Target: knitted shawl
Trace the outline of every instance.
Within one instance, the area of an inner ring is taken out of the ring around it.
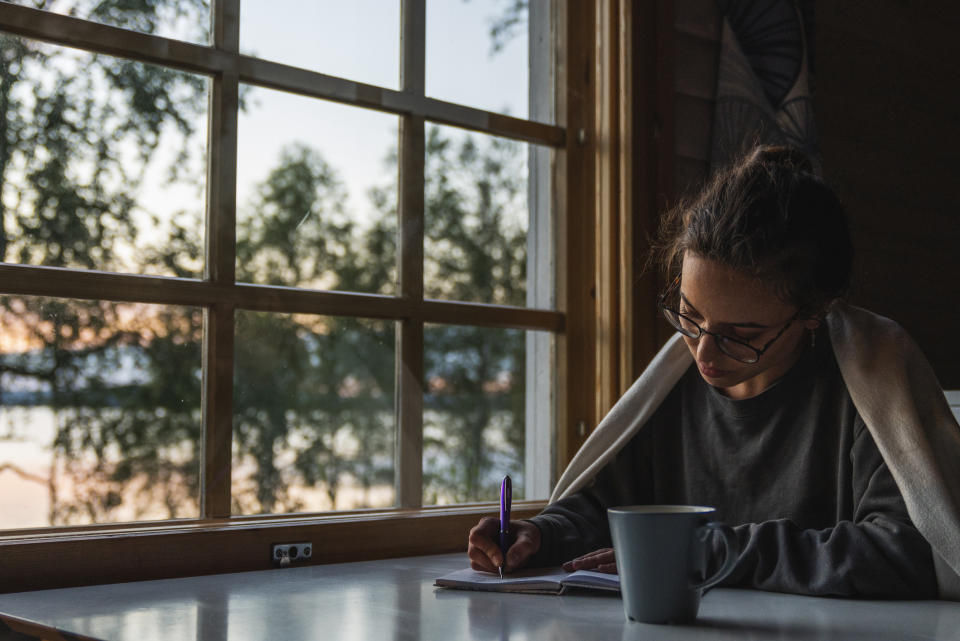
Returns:
[[[856,408],[871,433],[902,494],[912,522],[931,545],[941,599],[960,600],[960,430],[934,372],[916,344],[897,322],[841,302],[833,306],[825,321],[844,383]],[[641,375],[612,408],[574,456],[556,485],[550,500],[555,501],[583,488],[644,426],[692,363],[692,356],[678,333],[665,344]]]

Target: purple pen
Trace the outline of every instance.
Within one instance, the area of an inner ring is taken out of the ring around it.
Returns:
[[[506,554],[510,544],[509,539],[510,516],[511,512],[512,496],[512,484],[510,476],[506,475],[502,481],[500,491],[500,522],[499,541],[502,554],[502,561],[500,567],[498,568],[501,579],[503,576],[503,566],[505,562]]]

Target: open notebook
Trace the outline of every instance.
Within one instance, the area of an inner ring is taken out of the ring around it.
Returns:
[[[436,579],[434,584],[440,587],[473,590],[524,593],[538,593],[559,594],[570,588],[582,588],[615,591],[619,592],[620,588],[619,575],[584,570],[568,573],[559,568],[535,568],[512,573],[501,578],[496,574],[465,569],[453,572]]]

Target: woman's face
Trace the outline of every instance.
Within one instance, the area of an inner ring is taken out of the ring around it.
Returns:
[[[688,252],[683,261],[680,291],[679,311],[698,323],[703,329],[736,338],[761,350],[797,314],[797,308],[779,299],[773,291],[749,275]],[[786,373],[798,359],[803,350],[806,329],[815,329],[819,322],[811,319],[797,319],[787,327],[783,334],[765,351],[756,363],[746,364],[729,357],[719,349],[713,337],[705,334],[696,339],[683,336],[703,379],[732,398],[739,399],[755,396],[766,389]]]

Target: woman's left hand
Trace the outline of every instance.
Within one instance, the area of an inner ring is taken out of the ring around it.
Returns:
[[[580,570],[590,570],[613,574],[617,574],[617,567],[613,548],[603,548],[566,562],[562,566],[563,570],[569,572]]]

